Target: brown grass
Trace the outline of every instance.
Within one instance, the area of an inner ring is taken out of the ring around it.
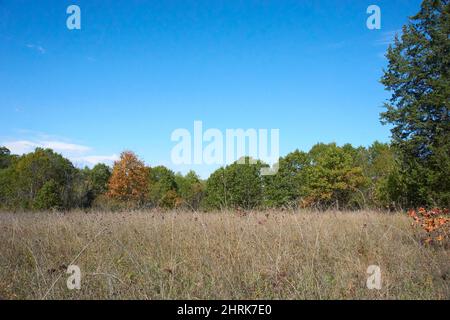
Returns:
[[[73,212],[68,214],[46,213],[0,214],[0,297],[4,299],[287,299],[449,299],[450,269],[449,249],[442,246],[423,246],[405,215],[368,212],[347,213],[275,212],[251,213],[245,217],[232,213],[217,213],[211,214],[140,212],[118,213],[91,213]],[[78,265],[82,272],[81,291],[69,291],[66,286],[66,267],[72,263]],[[383,288],[379,291],[368,290],[366,286],[368,265],[380,265],[382,272]]]

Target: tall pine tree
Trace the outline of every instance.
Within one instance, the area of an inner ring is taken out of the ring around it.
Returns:
[[[449,70],[450,64],[450,7],[449,0],[424,0],[419,13],[411,18],[409,24],[403,27],[401,38],[396,37],[395,42],[388,50],[387,55],[389,63],[381,82],[385,85],[386,89],[392,92],[392,96],[386,106],[386,110],[381,116],[383,122],[393,125],[392,136],[394,145],[398,150],[402,158],[403,179],[409,206],[430,205],[448,206],[450,202],[450,116],[449,112],[450,94]]]

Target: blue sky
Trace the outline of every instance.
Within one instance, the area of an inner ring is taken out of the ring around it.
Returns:
[[[370,145],[374,140],[389,141],[389,128],[379,124],[379,114],[388,95],[379,81],[386,61],[383,55],[394,34],[419,9],[420,0],[367,0],[225,1],[79,1],[36,1],[0,0],[0,144],[7,145],[16,153],[26,152],[37,146],[48,146],[72,159],[79,166],[113,159],[124,149],[132,149],[149,165],[163,164],[177,171],[197,170],[204,178],[216,167],[207,165],[175,166],[171,161],[171,151],[175,144],[169,137],[175,129],[184,128],[192,131],[194,120],[202,120],[204,128],[280,129],[281,156],[296,149],[307,150],[317,142],[351,143],[355,145]],[[366,28],[367,6],[377,4],[382,12],[382,30],[370,30]],[[66,26],[66,7],[76,3],[81,9],[81,30],[68,30]]]

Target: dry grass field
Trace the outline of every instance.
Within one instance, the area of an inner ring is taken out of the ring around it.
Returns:
[[[411,222],[405,215],[368,212],[342,213],[332,212],[320,213],[306,212],[288,213],[271,211],[244,215],[229,213],[196,214],[187,212],[72,213],[0,213],[0,298],[5,299],[450,299],[450,251],[448,247],[421,245],[419,233],[411,228]],[[366,286],[368,265],[380,265],[382,272],[382,290],[368,290]],[[82,271],[81,290],[67,290],[67,265],[78,265]]]

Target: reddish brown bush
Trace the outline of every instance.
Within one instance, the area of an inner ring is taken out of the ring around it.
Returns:
[[[424,208],[420,208],[417,210],[411,210],[407,213],[414,221],[412,225],[415,227],[420,227],[426,232],[426,236],[423,240],[426,244],[437,243],[443,243],[444,241],[448,241],[449,237],[450,222],[449,213],[449,209],[440,209],[436,208],[431,210],[427,210]]]

